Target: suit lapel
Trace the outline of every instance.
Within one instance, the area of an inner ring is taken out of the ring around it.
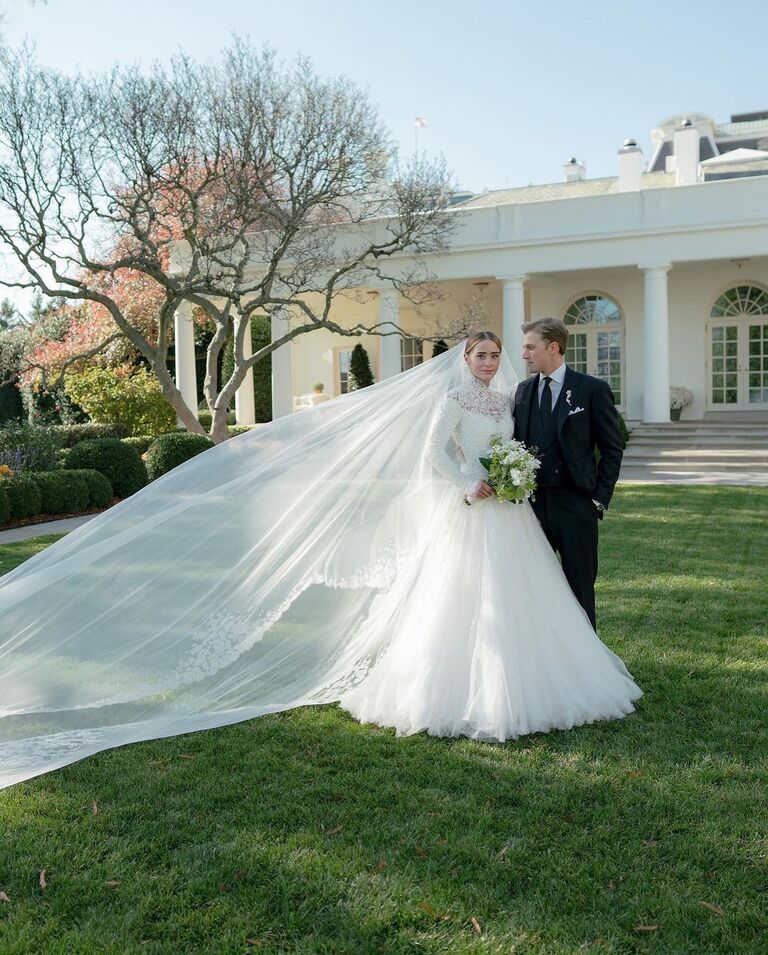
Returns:
[[[570,367],[566,367],[566,372],[560,394],[557,407],[557,426],[558,434],[561,434],[565,423],[571,411],[577,407],[577,403],[576,399],[578,392],[579,384],[577,374]]]
[[[522,384],[524,391],[521,403],[524,406],[522,410],[521,423],[523,428],[524,434],[522,439],[524,443],[528,443],[530,434],[531,422],[531,416],[535,411],[535,407],[536,387],[538,383],[538,375],[533,375]]]

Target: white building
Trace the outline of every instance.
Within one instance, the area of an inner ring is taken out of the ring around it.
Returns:
[[[342,324],[395,319],[411,339],[363,337],[377,381],[432,355],[432,345],[420,337],[433,334],[437,323],[457,318],[472,302],[481,302],[488,319],[483,324],[499,333],[523,375],[519,354],[522,322],[546,316],[562,317],[572,330],[567,360],[574,368],[609,380],[619,407],[629,421],[669,421],[669,385],[689,387],[695,398],[682,417],[696,419],[711,411],[748,413],[768,410],[768,112],[735,116],[719,126],[702,114],[675,115],[651,132],[653,149],[649,162],[631,139],[618,152],[616,177],[588,180],[583,164],[571,159],[561,183],[493,191],[463,199],[453,209],[458,222],[448,250],[427,260],[444,297],[427,306],[415,307],[392,289],[364,289],[359,301],[341,300],[333,317]],[[303,394],[320,380],[330,395],[342,392],[349,354],[357,340],[320,330],[299,337],[276,353],[273,372],[276,413],[290,411],[292,395]]]

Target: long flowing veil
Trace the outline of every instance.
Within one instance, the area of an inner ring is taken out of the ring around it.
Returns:
[[[435,475],[424,455],[425,442],[443,396],[468,376],[462,345],[391,379],[262,426],[193,458],[0,578],[0,788],[114,746],[218,726],[309,703],[331,702],[362,677],[390,639],[356,657],[354,639],[374,598],[403,573],[437,513],[442,495],[457,491]],[[511,393],[517,380],[505,355],[492,387]]]

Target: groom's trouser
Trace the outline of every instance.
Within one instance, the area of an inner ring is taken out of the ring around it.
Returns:
[[[538,487],[532,507],[552,547],[560,556],[562,567],[567,580],[575,596],[588,615],[592,626],[596,629],[594,586],[597,574],[598,560],[598,513],[589,495],[574,489],[559,487]]]

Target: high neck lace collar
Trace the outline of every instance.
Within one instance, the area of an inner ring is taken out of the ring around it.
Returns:
[[[470,374],[469,388],[473,390],[484,391],[489,390],[489,384],[473,375],[474,374]]]

